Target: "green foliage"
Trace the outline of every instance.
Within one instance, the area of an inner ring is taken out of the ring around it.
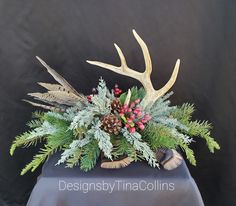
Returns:
[[[70,129],[69,131],[68,128],[61,128],[61,129],[57,131],[57,132],[53,134],[48,136],[47,139],[48,145],[58,147],[63,147],[61,146],[66,145],[70,144],[73,139],[74,138],[73,133]]]
[[[115,159],[120,157],[127,156],[131,158],[135,161],[136,161],[141,158],[139,158],[139,153],[138,155],[135,149],[131,143],[129,143],[127,139],[120,135],[121,136],[119,136],[113,140],[114,149],[112,153],[112,155]]]
[[[42,148],[38,154],[34,156],[33,160],[30,163],[26,165],[24,169],[22,170],[21,175],[23,175],[30,170],[32,172],[36,170],[40,164],[41,164],[50,156],[55,152],[57,151],[57,147],[51,147],[47,145],[46,144],[45,148]]]
[[[186,156],[186,157],[192,165],[196,166],[196,161],[193,150],[189,148],[190,147],[186,144],[182,142],[179,143],[179,144],[182,150],[185,152]]]
[[[86,171],[88,171],[92,169],[96,164],[98,158],[100,154],[100,150],[98,144],[99,143],[95,140],[92,141],[83,147],[82,158],[81,156],[80,165],[80,169]]]
[[[137,99],[143,99],[145,95],[145,91],[143,87],[142,87],[138,89],[138,87],[134,86],[136,87],[132,87],[131,90],[131,96],[130,100],[131,102]],[[123,93],[120,97],[121,104],[122,103],[124,103],[127,95],[127,92]]]
[[[149,144],[153,150],[155,150],[159,148],[169,148],[174,149],[178,146],[178,142],[176,138],[171,135],[170,129],[163,125],[151,122],[151,123],[148,124],[145,130],[141,133],[144,140],[149,143]]]
[[[184,124],[188,124],[189,121],[191,121],[192,115],[195,110],[194,106],[193,104],[185,103],[179,107],[176,107],[172,112],[173,117],[174,117]]]
[[[58,128],[58,129],[67,127],[71,124],[70,123],[66,118],[64,118],[62,114],[55,112],[48,112],[46,113],[45,113],[43,117],[41,119],[48,122],[52,125],[54,125],[54,127]]]
[[[159,148],[166,148],[175,149],[179,147],[185,152],[187,158],[192,165],[196,165],[196,162],[193,150],[189,148],[189,145],[172,133],[172,129],[169,128],[160,124],[152,123],[151,122],[142,134],[145,141],[146,141],[151,145],[153,150],[157,150]]]
[[[30,137],[32,131],[28,131],[16,137],[11,146],[10,151],[10,155],[13,155],[17,147],[22,147],[20,146],[28,147],[32,145],[36,145],[38,141],[42,141],[43,137],[41,136],[36,136],[33,138],[28,139],[28,137]]]
[[[138,132],[132,133],[128,132],[128,130],[126,129],[122,129],[122,133],[123,135],[127,140],[130,144],[132,144],[136,151],[138,151],[141,155],[142,159],[145,159],[148,163],[150,165],[153,167],[157,167],[159,166],[155,157],[154,153],[146,142],[142,141],[141,136]]]
[[[110,135],[101,129],[101,124],[100,120],[96,119],[95,120],[91,129],[89,130],[88,131],[88,135],[92,136],[98,141],[98,145],[101,150],[107,158],[112,159],[111,151],[113,146],[110,140]]]
[[[219,150],[220,148],[219,144],[212,138],[210,134],[211,124],[210,124],[206,121],[201,121],[203,122],[197,121],[192,121],[188,123],[189,130],[188,133],[189,135],[203,138],[205,140],[208,147],[210,151],[210,152],[214,153],[215,150]]]
[[[39,127],[43,124],[43,121],[40,119],[33,119],[26,124],[30,129],[33,129]]]
[[[89,127],[89,126],[92,122],[96,113],[95,109],[89,106],[90,107],[87,107],[83,110],[79,111],[75,117],[74,118],[70,125],[70,129],[72,130],[78,128],[85,127],[85,128]]]
[[[210,132],[210,131],[212,128],[211,124],[206,121],[201,121],[195,120],[197,121],[191,121],[191,118],[194,111],[195,110],[193,105],[191,104],[184,104],[175,110],[174,110],[172,114],[175,118],[178,118],[180,122],[184,124],[188,127],[188,131],[186,133],[191,136],[200,137],[204,139],[205,140],[210,151],[210,152],[214,153],[214,150],[216,150],[220,149],[220,147],[218,143],[211,137]]]
[[[83,149],[81,147],[77,148],[76,148],[68,159],[67,158],[66,165],[68,168],[72,168],[79,165],[79,162],[81,157],[83,153]]]
[[[32,118],[37,119],[41,119],[45,113],[41,111],[37,110],[32,113]]]
[[[64,152],[61,155],[60,161],[59,159],[57,163],[58,164],[65,163],[68,159],[68,163],[78,164],[77,163],[79,160],[81,155],[76,155],[77,153],[81,153],[82,151],[82,147],[83,147],[91,141],[91,138],[88,136],[85,137],[85,138],[73,140],[71,144],[67,147],[64,148]],[[71,158],[72,156],[72,160],[69,160]]]
[[[177,138],[183,139],[184,142],[189,143],[193,140],[187,135],[185,134],[181,134],[183,133],[179,131],[188,131],[188,127],[177,118],[171,114],[176,110],[179,109],[175,106],[170,106],[170,101],[167,99],[174,93],[172,92],[169,93],[158,99],[150,109],[149,111],[152,116],[152,121],[155,122],[160,125],[165,126],[166,126],[171,134],[171,136],[175,136]]]
[[[18,147],[25,146],[27,147],[32,145],[36,145],[38,141],[40,141],[45,138],[45,136],[53,134],[57,131],[57,129],[47,121],[44,121],[40,126],[26,132],[21,135],[17,136],[14,141],[12,145],[10,150],[10,154],[13,155],[16,148]]]

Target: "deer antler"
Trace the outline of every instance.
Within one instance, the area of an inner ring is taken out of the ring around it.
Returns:
[[[127,65],[126,60],[123,53],[119,47],[115,44],[114,44],[120,58],[121,62],[121,66],[116,66],[96,61],[89,61],[87,60],[88,63],[110,70],[119,74],[131,77],[139,81],[143,86],[146,92],[146,94],[143,100],[143,105],[144,107],[148,106],[152,106],[155,101],[160,97],[163,95],[172,87],[176,80],[178,73],[180,64],[180,60],[179,59],[177,60],[172,74],[171,77],[167,83],[161,89],[157,90],[155,90],[152,84],[150,76],[151,76],[152,70],[152,64],[150,54],[149,52],[146,44],[136,32],[137,31],[133,30],[133,34],[135,38],[139,44],[142,50],[144,58],[145,64],[145,71],[143,72],[138,72],[129,68]]]

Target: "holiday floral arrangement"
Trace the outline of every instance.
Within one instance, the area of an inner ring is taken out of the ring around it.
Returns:
[[[22,175],[29,171],[33,171],[41,164],[59,150],[61,155],[56,164],[63,164],[67,167],[79,166],[81,170],[88,171],[95,167],[100,156],[101,158],[101,167],[106,168],[119,168],[127,166],[133,161],[144,160],[152,167],[157,168],[161,165],[165,169],[170,170],[179,166],[182,161],[182,157],[176,150],[182,149],[191,164],[196,165],[196,162],[193,151],[190,147],[195,138],[202,137],[205,141],[211,153],[220,148],[218,144],[210,135],[211,125],[206,121],[192,120],[192,115],[194,111],[194,105],[186,103],[180,106],[171,106],[169,98],[173,93],[171,92],[167,93],[173,85],[176,80],[181,60],[177,60],[174,70],[170,79],[161,89],[157,90],[154,89],[150,78],[152,70],[152,65],[150,55],[147,46],[137,33],[133,29],[133,33],[143,52],[146,67],[143,73],[133,70],[128,67],[124,56],[120,48],[115,43],[115,47],[121,60],[121,66],[115,66],[95,61],[86,61],[89,63],[135,79],[141,83],[143,87],[140,88],[134,87],[125,92],[122,91],[117,84],[113,90],[108,89],[104,80],[100,79],[97,88],[92,90],[92,94],[87,96],[79,93],[61,76],[38,57],[37,58],[58,83],[57,84],[45,83],[38,83],[48,91],[44,93],[29,93],[29,95],[39,102],[24,100],[34,106],[42,108],[47,111],[38,111],[33,113],[32,120],[27,124],[30,130],[16,137],[11,147],[10,152],[12,156],[17,147],[26,147],[43,142],[43,146],[33,159],[21,172]]]

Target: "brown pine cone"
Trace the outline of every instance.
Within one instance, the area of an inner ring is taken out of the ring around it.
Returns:
[[[117,97],[116,99],[114,99],[111,103],[111,107],[113,114],[115,111],[119,113],[122,106],[122,105],[120,101]]]
[[[105,116],[101,119],[102,125],[102,129],[110,134],[113,134],[118,135],[122,127],[122,124],[120,120],[113,114],[108,114],[110,115]]]

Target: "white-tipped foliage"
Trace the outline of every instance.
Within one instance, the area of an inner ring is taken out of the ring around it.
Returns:
[[[87,144],[91,141],[91,138],[88,136],[83,139],[78,140],[74,140],[69,146],[69,148],[64,150],[64,151],[61,155],[61,157],[59,161],[58,160],[57,165],[61,164],[66,162],[66,160],[69,160],[67,159],[74,155],[75,151],[79,148],[81,148]]]
[[[29,136],[27,138],[28,140],[32,139],[36,137],[42,137],[46,135],[50,135],[55,133],[57,130],[57,128],[56,128],[51,124],[49,122],[45,121],[40,127],[36,128],[30,132]]]
[[[112,144],[110,140],[110,135],[104,131],[100,128],[101,126],[101,122],[97,119],[95,119],[94,123],[93,121],[93,126],[91,128],[87,133],[92,137],[93,137],[98,141],[98,145],[101,150],[107,158],[112,159],[112,158],[111,154],[113,145]]]
[[[122,133],[123,135],[127,140],[127,141],[131,143],[137,151],[141,153],[143,157],[148,163],[150,165],[153,167],[159,167],[159,165],[155,157],[154,153],[148,145],[147,143],[142,141],[141,136],[138,132],[132,133],[131,133],[126,129],[122,129]]]

